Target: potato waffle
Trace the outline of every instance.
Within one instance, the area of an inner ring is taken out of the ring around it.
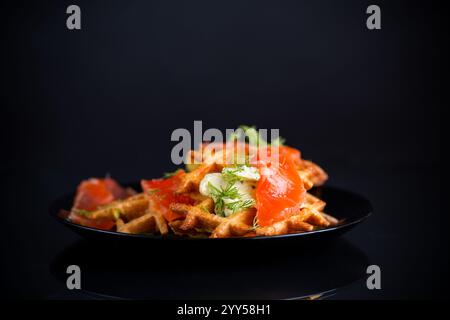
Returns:
[[[256,163],[250,163],[249,146],[245,148],[246,165],[228,163],[236,154],[226,152],[227,145],[219,146],[212,152],[203,155],[204,144],[199,151],[192,151],[187,155],[190,161],[187,165],[189,171],[179,170],[165,178],[148,180],[142,180],[143,193],[128,192],[110,179],[91,179],[83,182],[78,192],[83,192],[83,203],[91,205],[97,201],[102,203],[90,211],[74,206],[69,219],[77,223],[109,230],[114,229],[118,232],[136,234],[144,234],[148,233],[164,235],[172,233],[178,236],[193,237],[227,238],[232,237],[271,236],[311,231],[336,225],[339,221],[323,211],[327,203],[310,193],[312,188],[324,184],[328,177],[323,169],[311,161],[302,159],[300,151],[289,147],[280,146],[280,162],[273,163],[256,152]],[[124,195],[128,193],[129,198],[115,197],[114,194]],[[266,150],[273,152],[273,147],[266,147]]]

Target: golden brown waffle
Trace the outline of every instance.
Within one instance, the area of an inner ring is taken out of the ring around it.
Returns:
[[[328,178],[328,176],[322,168],[316,164],[308,160],[304,160],[302,159],[298,166],[298,172],[304,183],[305,189],[309,190],[314,186],[318,186],[323,185]]]
[[[168,233],[168,229],[167,224],[164,218],[160,215],[154,212],[147,211],[144,215],[129,222],[124,224],[117,224],[117,232],[137,234],[146,233],[158,233],[164,235]]]
[[[264,227],[256,228],[256,235],[270,236],[301,232],[310,231],[314,230],[315,227],[326,227],[331,224],[323,217],[321,213],[314,209],[306,208],[307,207],[300,209],[299,213],[295,214],[284,220],[275,223],[269,226]]]
[[[90,216],[93,219],[104,218],[113,219],[122,218],[127,221],[130,221],[139,217],[145,214],[145,212],[148,208],[148,198],[142,193],[141,193],[123,200],[115,201],[108,205],[102,207],[93,212]]]
[[[234,213],[228,217],[222,217],[213,213],[213,202],[211,198],[209,198],[197,205],[189,205],[178,203],[171,204],[171,209],[174,211],[185,215],[184,220],[175,221],[170,224],[175,233],[186,235],[201,233],[209,234],[213,238],[221,238],[237,236],[242,236],[253,230],[253,222],[256,212],[257,211],[253,208]]]
[[[209,233],[196,231],[195,229],[185,230],[181,229],[181,225],[183,224],[183,220],[176,220],[168,223],[169,226],[175,235],[180,236],[185,236],[193,238],[205,238],[209,237]]]
[[[253,230],[253,223],[256,212],[256,209],[250,208],[234,213],[228,217],[224,219],[224,221],[217,226],[211,234],[211,238],[223,238],[241,236],[245,235]]]
[[[226,218],[211,213],[214,204],[212,199],[208,197],[208,199],[204,201],[197,205],[190,205],[179,203],[173,203],[170,207],[172,211],[185,215],[183,222],[179,227],[179,229],[184,231],[193,230],[200,232],[212,233],[216,227],[222,223]]]
[[[200,183],[206,174],[218,171],[218,166],[214,163],[212,164],[202,164],[192,171],[183,176],[181,183],[178,187],[176,191],[177,194],[188,193],[188,192],[197,191]]]
[[[305,207],[317,210],[318,211],[323,211],[325,207],[326,203],[325,202],[309,193],[306,193],[305,202],[303,205],[303,207]]]

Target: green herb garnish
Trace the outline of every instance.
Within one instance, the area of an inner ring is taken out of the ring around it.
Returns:
[[[82,215],[88,217],[91,215],[92,215],[93,212],[91,211],[89,211],[81,209],[76,209],[74,210],[76,214]]]
[[[233,213],[245,209],[253,207],[255,204],[255,200],[251,199],[247,199],[245,200],[241,200],[233,202],[228,203],[226,204],[226,208],[232,211]]]
[[[169,178],[177,174],[181,169],[178,169],[172,172],[167,172],[163,173],[163,178]]]
[[[244,168],[244,165],[240,164],[233,167],[224,168],[222,171],[222,175],[223,179],[229,183],[235,183],[235,182],[244,180],[243,178],[238,176],[237,174],[243,172]]]
[[[116,220],[117,220],[121,217],[121,213],[122,213],[120,209],[118,208],[113,208],[113,215],[115,219]]]
[[[270,144],[267,141],[267,137],[264,137],[261,132],[259,132],[255,126],[240,125],[237,130],[230,135],[228,141],[232,142],[239,140],[245,142],[247,142],[252,145],[260,147],[265,147],[270,145],[272,146],[281,146],[285,144],[285,139],[281,137],[277,137],[273,142],[272,140]]]
[[[233,184],[229,183],[225,189],[221,188],[220,189],[216,187],[209,182],[208,183],[208,188],[210,193],[214,200],[215,204],[215,210],[216,214],[218,214],[222,216],[225,216],[224,212],[225,206],[224,198],[231,199],[235,199],[240,197],[238,190]]]
[[[258,228],[259,228],[259,224],[256,214],[253,220],[253,225],[252,229],[255,230]]]
[[[149,195],[153,195],[161,190],[159,189],[149,189],[151,190],[147,190],[147,194]]]
[[[281,137],[277,137],[274,141],[271,142],[271,146],[283,146],[285,143],[286,139],[285,139]]]
[[[221,216],[226,216],[225,209],[229,210],[233,213],[244,209],[249,208],[255,205],[255,201],[252,199],[242,199],[242,197],[234,183],[228,183],[225,188],[218,188],[213,185],[209,181],[208,186],[209,192],[214,200],[215,204],[215,208],[214,209],[216,213]]]

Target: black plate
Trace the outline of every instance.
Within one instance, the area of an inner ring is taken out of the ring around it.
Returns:
[[[60,209],[68,210],[70,209],[74,198],[74,194],[65,195],[54,201],[50,208],[50,214],[60,222],[83,237],[99,239],[110,239],[134,241],[157,241],[162,240],[166,242],[176,241],[178,243],[181,241],[200,242],[209,241],[223,242],[238,241],[263,241],[281,239],[303,240],[324,239],[337,236],[346,232],[364,220],[371,214],[372,210],[370,202],[361,196],[353,193],[332,187],[324,186],[326,187],[314,188],[311,192],[326,202],[326,212],[337,218],[340,222],[337,226],[301,233],[273,236],[245,237],[220,239],[203,239],[174,236],[146,235],[126,234],[113,231],[106,231],[83,226],[68,221],[66,216]]]

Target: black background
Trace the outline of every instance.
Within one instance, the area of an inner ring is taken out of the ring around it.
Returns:
[[[62,288],[49,272],[49,264],[56,255],[78,239],[48,218],[47,207],[57,196],[74,190],[81,179],[108,174],[121,181],[133,181],[157,176],[170,169],[171,132],[178,127],[192,129],[194,120],[202,120],[204,128],[234,128],[243,123],[265,128],[278,128],[288,144],[300,148],[304,156],[322,165],[330,175],[330,184],[364,194],[373,204],[375,212],[371,219],[347,235],[346,239],[365,253],[372,262],[382,267],[382,291],[370,292],[360,283],[336,298],[434,298],[446,296],[448,277],[447,212],[443,207],[441,152],[443,148],[444,96],[443,72],[446,65],[443,7],[433,1],[376,1],[382,11],[382,30],[370,31],[365,26],[369,1],[170,1],[51,1],[2,3],[2,72],[1,129],[2,153],[0,167],[2,193],[1,272],[2,295],[11,298],[35,298],[54,297]],[[82,30],[70,32],[66,27],[66,6],[77,3],[82,9]]]

